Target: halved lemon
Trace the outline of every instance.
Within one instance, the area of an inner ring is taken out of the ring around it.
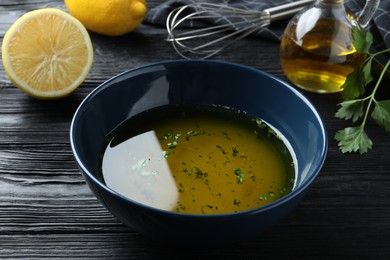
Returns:
[[[86,29],[78,20],[67,13],[58,9],[50,8],[46,8],[28,12],[21,17],[13,24],[4,37],[2,47],[2,59],[5,70],[12,83],[30,95],[40,99],[49,99],[60,98],[68,95],[76,89],[86,78],[91,68],[93,61],[93,48],[90,37]]]

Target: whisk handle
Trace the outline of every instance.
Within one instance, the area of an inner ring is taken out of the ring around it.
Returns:
[[[314,0],[298,0],[300,1],[295,1],[290,3],[266,9],[263,11],[270,15],[270,18],[271,22],[279,21],[284,19],[289,18],[296,14],[299,11],[308,5],[316,1]]]

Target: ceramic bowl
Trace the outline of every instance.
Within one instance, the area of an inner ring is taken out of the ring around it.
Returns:
[[[90,93],[80,105],[73,118],[70,131],[71,149],[82,174],[93,193],[110,212],[130,228],[151,239],[177,245],[208,246],[231,244],[257,235],[263,230],[270,227],[292,211],[302,199],[322,168],[327,152],[327,134],[322,119],[312,104],[298,91],[286,83],[268,74],[251,67],[220,61],[181,60],[156,63],[127,71],[105,82]],[[278,129],[291,145],[296,156],[297,164],[296,186],[292,192],[278,200],[267,205],[238,213],[209,215],[182,214],[149,207],[127,198],[105,186],[99,179],[102,152],[107,141],[105,136],[122,122],[146,110],[172,104],[186,105],[207,104],[225,106],[245,111],[264,120]]]

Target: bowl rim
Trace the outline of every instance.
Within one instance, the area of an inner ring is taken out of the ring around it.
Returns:
[[[71,121],[69,134],[70,136],[70,144],[74,159],[80,168],[83,176],[89,178],[97,185],[113,196],[127,203],[135,204],[137,206],[164,215],[170,215],[174,217],[205,218],[238,217],[250,214],[250,215],[269,210],[283,204],[299,195],[307,189],[314,181],[319,174],[326,160],[328,149],[328,134],[322,117],[314,105],[299,91],[291,85],[272,75],[257,68],[237,63],[221,60],[203,60],[191,59],[189,60],[177,60],[159,61],[132,68],[124,71],[112,77],[100,84],[87,95],[78,106]],[[119,193],[105,185],[95,176],[90,172],[81,160],[78,155],[73,135],[77,119],[86,104],[95,95],[113,82],[128,74],[154,67],[175,63],[179,64],[184,63],[208,63],[225,65],[242,69],[254,72],[278,82],[288,89],[298,98],[304,102],[313,113],[320,125],[323,138],[321,154],[320,156],[321,160],[319,164],[313,169],[314,173],[301,185],[293,189],[293,191],[274,201],[265,205],[241,211],[228,213],[206,214],[194,214],[170,211],[158,208],[144,204],[129,198]]]

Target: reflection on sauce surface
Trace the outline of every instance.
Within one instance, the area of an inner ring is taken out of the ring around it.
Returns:
[[[112,138],[104,153],[102,163],[102,175],[107,186],[128,198],[150,206],[166,210],[194,214],[213,214],[237,212],[265,205],[282,197],[293,189],[295,178],[294,160],[281,138],[261,120],[250,117],[245,113],[223,108],[175,107],[177,108],[164,108],[147,112],[126,122],[115,130]]]

